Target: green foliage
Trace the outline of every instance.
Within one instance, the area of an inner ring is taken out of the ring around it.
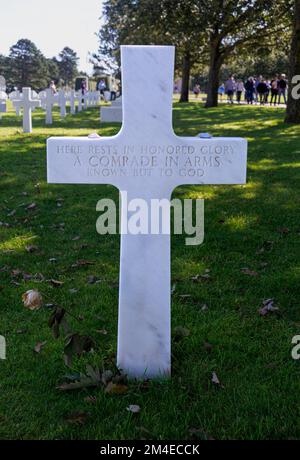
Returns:
[[[60,76],[63,81],[65,85],[72,85],[76,76],[77,76],[78,72],[77,64],[79,59],[75,51],[68,47],[64,47],[62,51],[61,51],[59,55],[59,59],[57,62],[59,69]]]
[[[8,83],[12,84],[20,89],[25,86],[29,86],[37,90],[45,88],[48,82],[48,68],[47,61],[41,52],[34,43],[27,39],[20,39],[17,43],[10,48],[10,53],[8,57],[9,70]]]
[[[59,55],[59,60],[55,57],[47,60],[34,43],[27,39],[22,39],[10,48],[9,56],[0,55],[0,74],[6,78],[8,90],[16,87],[21,90],[23,87],[28,86],[38,91],[46,88],[51,80],[68,85],[73,83],[78,71],[77,66],[78,58],[76,52],[66,46]]]

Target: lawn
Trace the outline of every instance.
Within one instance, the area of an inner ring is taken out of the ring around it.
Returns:
[[[119,235],[101,236],[96,233],[96,202],[103,197],[118,199],[118,191],[111,186],[55,185],[46,183],[46,139],[50,136],[80,136],[96,131],[104,136],[118,133],[120,124],[99,125],[99,110],[94,108],[60,121],[58,110],[54,114],[54,124],[45,128],[43,111],[36,110],[33,115],[33,135],[21,133],[21,120],[11,111],[0,120],[0,305],[1,311],[0,332],[7,340],[7,359],[0,361],[0,439],[291,439],[300,438],[299,395],[299,362],[291,359],[292,337],[299,333],[300,262],[300,126],[284,125],[284,109],[224,105],[208,110],[195,102],[188,104],[174,104],[174,128],[178,135],[193,136],[201,132],[209,132],[215,136],[242,136],[249,140],[248,178],[246,186],[186,186],[174,190],[174,198],[205,198],[205,239],[202,245],[194,247],[184,245],[184,236],[172,236],[172,377],[171,381],[129,382],[127,393],[120,395],[105,393],[102,386],[64,393],[56,388],[68,378],[85,371],[87,363],[105,370],[114,368],[116,350],[119,254]],[[72,315],[69,320],[73,330],[92,336],[95,343],[94,350],[75,360],[69,370],[63,362],[63,338],[54,339],[47,323],[54,304],[63,305]],[[34,288],[39,290],[48,306],[36,311],[25,310],[21,297],[25,291]],[[261,316],[258,311],[269,297],[273,299],[278,311]],[[134,414],[125,409],[131,404],[140,405],[140,413]],[[33,350],[38,342],[46,342],[39,353]],[[212,383],[212,372],[218,377],[220,384]],[[79,264],[79,260],[92,261],[93,265]],[[60,286],[51,284],[50,279],[63,282]],[[93,275],[99,282],[91,282]]]

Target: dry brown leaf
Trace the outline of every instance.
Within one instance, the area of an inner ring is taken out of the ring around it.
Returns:
[[[38,247],[34,245],[27,245],[25,248],[27,252],[32,253],[38,250]]]
[[[45,345],[48,342],[46,341],[42,341],[44,342],[39,342],[35,345],[34,350],[36,353],[40,353],[42,349]]]
[[[41,294],[37,290],[33,289],[34,290],[29,290],[25,292],[22,296],[22,299],[25,307],[31,310],[37,310],[42,307],[42,302],[43,302]]]
[[[258,273],[255,271],[248,269],[250,268],[245,267],[243,268],[241,268],[241,272],[247,275],[252,276],[258,276]]]
[[[47,281],[55,287],[59,287],[63,285],[64,283],[64,282],[53,279],[51,279]]]
[[[82,425],[86,422],[89,416],[89,414],[85,412],[79,411],[77,412],[75,412],[66,416],[65,415],[65,420],[69,423],[71,424]]]
[[[118,395],[126,394],[128,391],[128,386],[123,384],[118,384],[111,382],[109,382],[105,389],[105,393],[111,394]]]

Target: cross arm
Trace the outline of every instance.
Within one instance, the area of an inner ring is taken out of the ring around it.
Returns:
[[[49,183],[68,183],[73,184],[77,183],[86,184],[110,184],[118,187],[118,178],[121,172],[117,170],[116,166],[117,159],[112,161],[113,154],[116,150],[115,141],[115,137],[107,137],[103,139],[93,139],[86,137],[79,137],[75,138],[69,137],[52,137],[47,140],[47,179]]]

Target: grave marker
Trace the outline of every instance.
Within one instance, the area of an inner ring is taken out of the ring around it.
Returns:
[[[246,179],[247,141],[240,138],[215,138],[207,139],[175,136],[172,125],[172,107],[174,60],[174,48],[157,46],[123,46],[121,50],[123,101],[123,125],[117,136],[100,138],[94,137],[49,138],[47,144],[48,183],[93,184],[111,184],[119,188],[121,199],[121,245],[117,365],[131,377],[150,377],[169,376],[171,367],[170,356],[170,234],[131,234],[127,232],[127,204],[138,197],[151,206],[151,199],[170,200],[172,192],[177,186],[185,184],[244,184]]]
[[[32,98],[31,88],[24,87],[22,90],[22,96],[18,99],[13,99],[13,105],[16,109],[16,111],[22,109],[23,113],[23,133],[32,133],[32,110],[36,108],[41,106],[41,101],[37,99]]]

